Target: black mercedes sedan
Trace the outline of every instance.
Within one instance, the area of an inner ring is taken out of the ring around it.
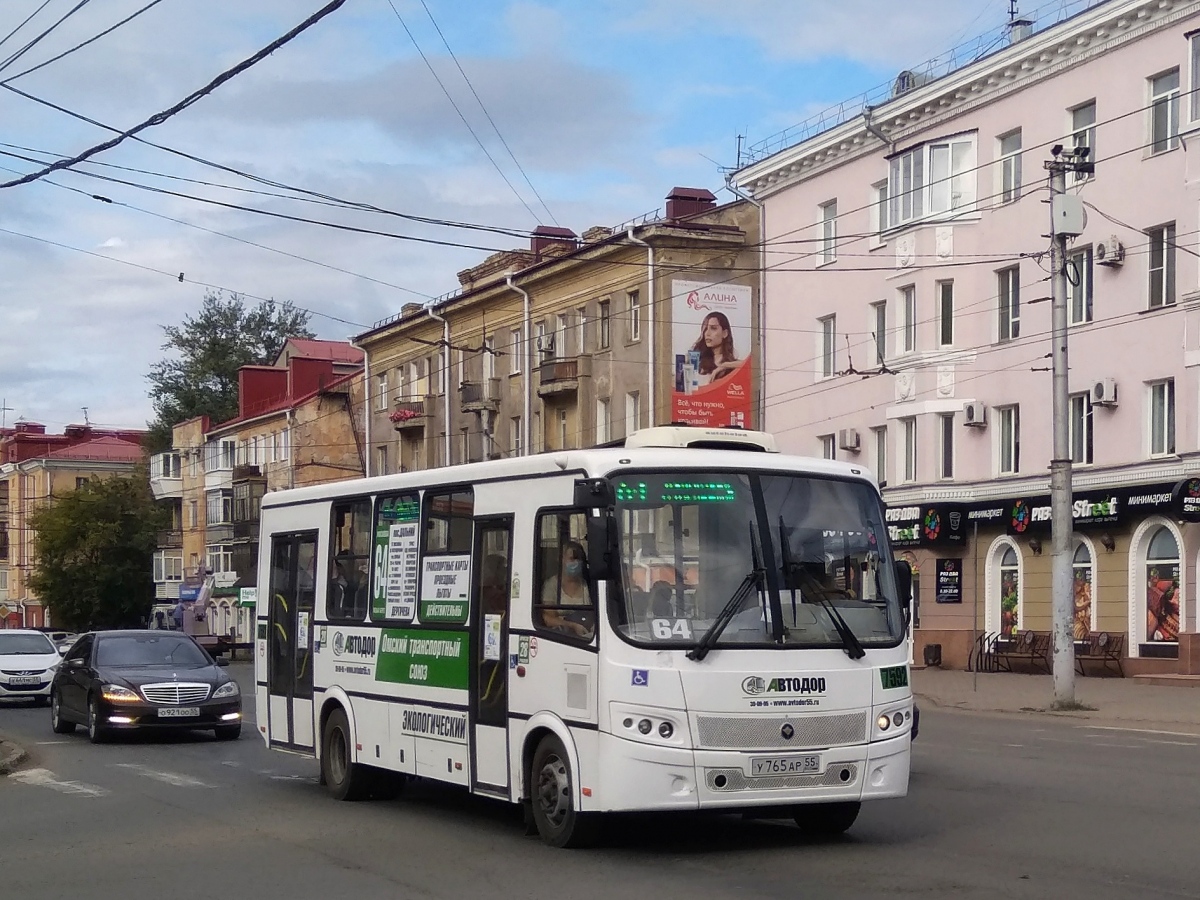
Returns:
[[[51,684],[51,709],[53,730],[60,735],[73,732],[77,724],[85,726],[92,743],[101,743],[117,732],[151,728],[212,729],[219,740],[234,740],[240,736],[242,715],[239,685],[223,670],[226,660],[215,660],[189,635],[158,630],[97,631],[82,635],[66,654]]]

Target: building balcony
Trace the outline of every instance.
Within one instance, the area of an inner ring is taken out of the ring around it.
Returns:
[[[178,549],[183,547],[183,534],[181,529],[159,531],[157,535],[157,547],[160,549]]]
[[[236,482],[263,479],[264,477],[261,468],[256,465],[236,465],[232,472],[232,481]]]
[[[183,495],[180,454],[176,452],[164,452],[152,456],[150,462],[150,485],[153,496],[157,500],[170,499],[181,499]]]
[[[463,412],[496,412],[500,408],[501,380],[497,378],[489,378],[478,382],[463,382],[460,389],[461,408]]]
[[[236,521],[232,524],[233,533],[233,539],[236,541],[257,541],[260,529],[260,519],[252,519],[254,520]]]
[[[403,431],[413,429],[423,429],[435,411],[435,398],[429,395],[421,397],[400,399],[395,402],[393,410],[388,417],[396,431]]]
[[[234,526],[231,522],[226,524],[216,524],[207,526],[205,532],[205,540],[206,544],[230,543],[234,538]]]
[[[590,356],[581,356],[572,358],[559,358],[548,360],[538,366],[538,384],[537,393],[541,398],[563,394],[572,394],[578,392],[580,379],[590,377]]]

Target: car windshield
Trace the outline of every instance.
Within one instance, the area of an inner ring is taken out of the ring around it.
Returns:
[[[750,645],[844,647],[847,641],[841,630],[842,623],[864,647],[896,645],[905,630],[878,493],[867,483],[829,477],[744,472],[641,473],[614,478],[624,588],[613,613],[617,629],[635,642],[688,647],[696,644],[740,592],[741,600],[711,646]],[[782,628],[773,627],[777,609]]]
[[[57,651],[52,642],[42,634],[7,634],[0,633],[0,656],[9,655],[37,655],[56,654]]]
[[[204,666],[209,664],[209,660],[201,649],[192,640],[175,636],[145,635],[106,636],[98,642],[96,664],[102,666]]]

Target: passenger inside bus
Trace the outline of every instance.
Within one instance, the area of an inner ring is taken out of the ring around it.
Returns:
[[[541,611],[542,623],[545,627],[569,633],[586,640],[591,640],[594,633],[594,618],[586,570],[586,554],[581,544],[573,540],[567,540],[561,546],[559,574],[548,576],[543,586],[541,597]]]
[[[508,588],[507,565],[504,555],[499,554],[489,554],[483,561],[481,576],[481,605],[484,613],[501,614],[506,613]]]

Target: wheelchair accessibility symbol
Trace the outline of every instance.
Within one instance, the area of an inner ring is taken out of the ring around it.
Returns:
[[[632,672],[632,677],[631,684],[634,686],[648,686],[648,670],[633,669]]]

